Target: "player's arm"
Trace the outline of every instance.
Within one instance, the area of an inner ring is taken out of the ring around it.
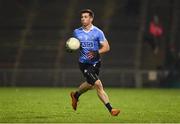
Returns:
[[[88,54],[88,58],[90,59],[94,58],[98,58],[100,54],[102,54],[107,52],[111,49],[110,48],[109,44],[105,37],[103,32],[101,30],[99,33],[99,39],[100,45],[101,45],[99,50],[95,51],[90,51]]]
[[[108,41],[103,41],[105,42],[101,42],[101,48],[99,50],[95,51],[90,51],[88,54],[88,58],[90,59],[98,57],[99,55],[107,52],[111,49],[110,48]]]
[[[105,53],[109,51],[110,49],[110,47],[108,41],[103,41],[105,42],[101,42],[101,47],[98,52],[99,52],[99,54]]]

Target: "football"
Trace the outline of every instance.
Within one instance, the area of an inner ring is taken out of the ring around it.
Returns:
[[[80,48],[80,41],[77,39],[73,37],[69,38],[66,42],[66,45],[67,49],[75,51],[73,50],[76,50]]]

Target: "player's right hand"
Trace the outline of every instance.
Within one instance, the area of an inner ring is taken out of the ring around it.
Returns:
[[[87,55],[90,60],[97,59],[95,58],[99,58],[99,52],[97,51],[90,51]]]

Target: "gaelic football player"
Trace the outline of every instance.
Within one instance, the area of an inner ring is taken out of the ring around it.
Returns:
[[[101,64],[101,60],[100,56],[110,50],[110,47],[107,40],[106,39],[103,32],[98,28],[92,24],[94,18],[94,14],[92,10],[88,9],[86,9],[81,11],[81,21],[82,27],[75,29],[73,33],[73,36],[79,40],[81,44],[80,49],[79,63],[79,67],[86,80],[87,81],[83,82],[75,92],[71,92],[70,94],[72,101],[72,106],[75,111],[77,108],[79,97],[84,93],[89,90],[93,88],[95,88],[97,92],[97,94],[100,99],[104,104],[112,116],[117,116],[120,112],[120,110],[118,109],[113,108],[109,101],[108,95],[106,93],[103,88],[102,82],[101,81],[98,76],[99,75],[99,71]]]

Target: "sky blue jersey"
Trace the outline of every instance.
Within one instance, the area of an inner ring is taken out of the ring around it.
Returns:
[[[90,30],[89,31],[85,31],[82,27],[79,28],[74,30],[73,35],[73,37],[77,38],[78,39],[79,39],[81,45],[80,49],[79,62],[83,63],[96,64],[99,60],[100,62],[100,58],[99,58],[95,60],[90,60],[87,55],[89,51],[96,51],[100,49],[100,43],[102,43],[107,40],[106,39],[103,32],[98,28],[96,26],[92,26]]]

